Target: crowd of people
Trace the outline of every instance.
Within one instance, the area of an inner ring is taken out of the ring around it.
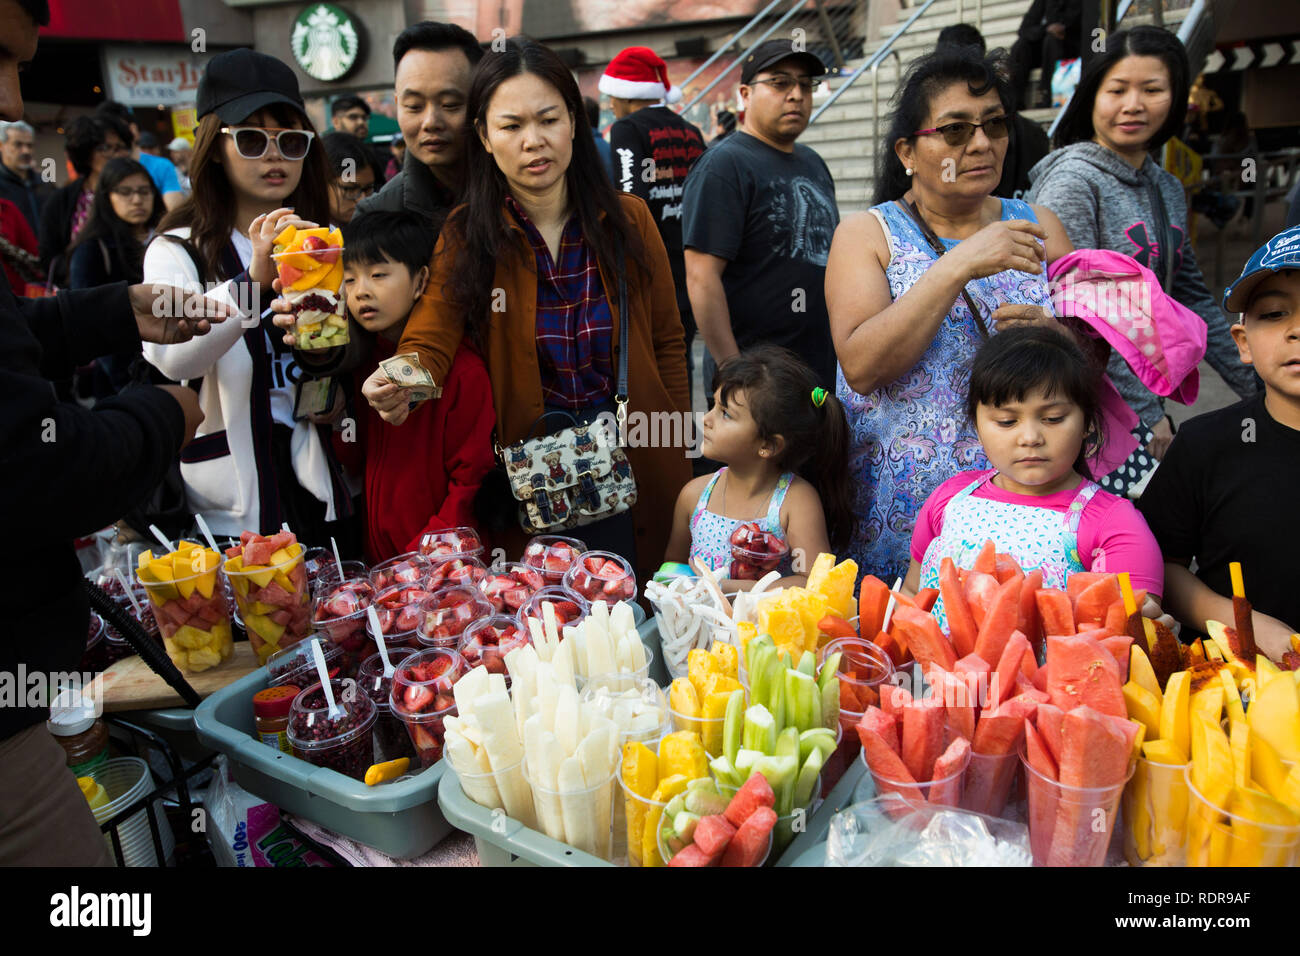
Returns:
[[[3,663],[71,670],[84,640],[86,610],[68,540],[128,514],[177,467],[186,499],[175,520],[200,512],[218,536],[291,526],[301,540],[379,561],[414,549],[424,532],[468,524],[509,557],[573,506],[587,546],[625,557],[644,582],[665,562],[701,561],[726,579],[733,531],[751,521],[791,549],[781,572],[796,585],[817,553],[830,550],[910,592],[934,584],[943,557],[968,566],[986,538],[1058,587],[1079,570],[1127,571],[1148,597],[1143,614],[1175,618],[1188,634],[1230,614],[1229,561],[1245,565],[1261,649],[1279,658],[1300,620],[1286,549],[1300,523],[1285,502],[1300,455],[1300,229],[1279,234],[1251,258],[1221,304],[1209,293],[1191,249],[1183,189],[1151,156],[1184,123],[1189,83],[1187,55],[1173,35],[1152,26],[1117,33],[1085,70],[1052,152],[1033,154],[1006,63],[970,28],[955,29],[909,68],[890,115],[870,212],[840,218],[831,171],[801,142],[826,66],[785,39],[764,42],[740,65],[740,110],[710,143],[670,107],[680,95],[652,50],[631,47],[612,60],[600,83],[614,110],[607,163],[576,80],[555,51],[524,37],[491,47],[452,24],[418,22],[394,42],[394,95],[404,150],[399,170],[363,143],[369,109],[356,97],[335,101],[332,133],[316,134],[289,66],[246,48],[213,56],[198,89],[198,127],[180,179],[161,177],[128,117],[109,107],[68,127],[68,156],[79,177],[42,202],[39,256],[71,291],[43,300],[2,295],[10,533],[30,528],[56,570],[9,604],[12,635],[40,625],[40,652],[6,641]],[[530,438],[585,433],[600,421],[691,415],[691,343],[697,329],[706,349],[701,444],[615,441],[614,469],[636,492],[608,497],[591,470],[578,474],[568,504],[564,463],[522,497],[507,475]],[[342,228],[348,346],[301,351],[271,252],[277,234],[324,225]],[[1,188],[25,216],[37,197],[16,77],[4,74]],[[1194,401],[1203,356],[1243,399],[1173,430],[1164,401]],[[45,715],[17,710],[0,717],[0,758],[26,760],[39,778],[52,756],[27,737]],[[102,399],[92,410],[56,397],[47,386],[97,355]],[[205,289],[206,319],[162,319],[147,305],[158,288]],[[379,363],[414,354],[441,393],[419,403]],[[34,50],[41,0],[0,0],[0,12],[29,27],[15,55]],[[3,816],[0,858],[23,859],[33,846]],[[303,385],[329,380],[328,401],[303,409]],[[38,425],[49,418],[76,439],[43,443]],[[0,786],[0,807],[29,805],[20,799]],[[1094,299],[1061,294],[1091,284]]]

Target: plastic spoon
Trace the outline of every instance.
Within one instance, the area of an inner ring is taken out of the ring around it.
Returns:
[[[900,589],[903,582],[903,578],[898,576],[891,590],[891,594],[887,606],[882,622],[881,630],[887,632],[891,617],[896,604],[896,592]]]
[[[372,605],[366,608],[370,631],[375,640],[378,647],[378,651],[384,666],[383,677],[390,680],[394,675],[395,669],[389,659],[382,631],[375,607]]]
[[[336,702],[333,694],[328,671],[319,640],[314,638],[311,643],[315,662],[322,688],[328,707],[328,717],[332,720],[338,720],[345,716],[345,711]]]
[[[283,532],[288,533],[292,533],[290,528],[287,522],[282,522],[281,528]]]
[[[196,523],[212,551],[220,554],[221,552],[209,527],[201,514],[195,513],[195,519]]]
[[[172,544],[156,525],[152,524],[148,528],[154,535],[158,542],[165,548],[168,554],[176,550]]]
[[[124,592],[135,611],[138,620],[143,620],[143,611],[140,605],[134,596],[132,589],[127,579],[120,568],[115,568],[113,572],[119,582],[123,588]]]
[[[330,538],[331,545],[336,562],[336,567],[338,571],[340,580],[343,578],[342,563],[335,537]]]

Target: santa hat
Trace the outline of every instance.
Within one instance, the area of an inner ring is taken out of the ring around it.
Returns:
[[[662,100],[668,103],[676,103],[682,99],[681,90],[671,86],[668,76],[666,62],[647,47],[629,47],[617,54],[601,77],[598,85],[599,91],[616,98],[632,100]]]

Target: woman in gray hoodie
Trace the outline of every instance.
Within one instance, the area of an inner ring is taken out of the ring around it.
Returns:
[[[1027,199],[1049,207],[1061,219],[1075,248],[1111,250],[1127,254],[1155,273],[1165,292],[1206,321],[1208,336],[1206,359],[1237,394],[1246,399],[1257,391],[1254,371],[1240,362],[1227,319],[1208,289],[1188,238],[1187,210],[1182,183],[1150,157],[1183,126],[1189,89],[1189,67],[1186,51],[1175,35],[1159,27],[1142,26],[1108,36],[1106,52],[1094,60],[1084,73],[1058,129],[1054,150],[1030,171],[1031,187]],[[1173,437],[1161,400],[1140,383],[1122,358],[1113,353],[1107,370],[1118,390],[1155,436],[1147,450],[1159,460]]]

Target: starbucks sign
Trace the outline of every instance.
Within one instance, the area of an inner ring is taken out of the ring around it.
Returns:
[[[313,78],[322,81],[336,81],[347,75],[357,63],[360,50],[360,33],[356,19],[348,12],[333,4],[319,3],[305,8],[295,20],[291,35],[291,49],[295,60],[301,69]]]

